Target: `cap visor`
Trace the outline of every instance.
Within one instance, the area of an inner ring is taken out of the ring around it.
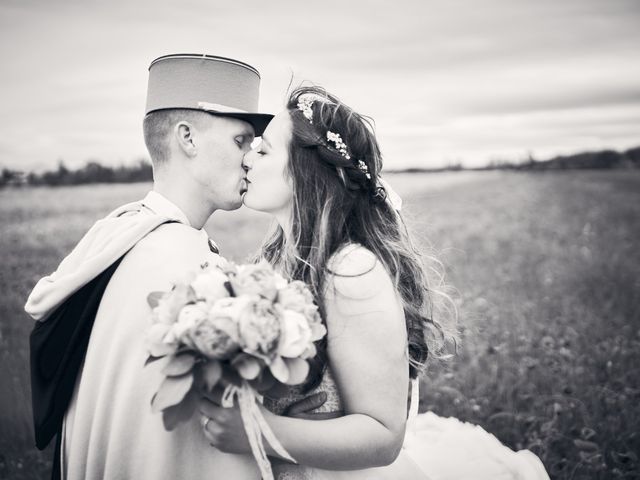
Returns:
[[[207,111],[207,113],[218,116],[235,118],[246,121],[254,126],[255,136],[261,136],[269,123],[273,119],[274,115],[270,114],[252,113],[220,112]]]

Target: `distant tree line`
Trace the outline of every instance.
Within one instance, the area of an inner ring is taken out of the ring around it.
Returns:
[[[59,163],[56,170],[39,173],[25,173],[20,171],[4,168],[0,176],[0,187],[11,185],[43,185],[54,186],[75,185],[97,183],[124,183],[152,181],[152,168],[150,162],[145,159],[141,159],[136,163],[129,166],[110,167],[102,165],[96,161],[90,161],[83,167],[74,170],[67,168],[63,162]],[[393,170],[399,172],[426,172],[472,170],[550,170],[640,168],[640,146],[620,152],[612,150],[579,153],[565,156],[558,156],[548,160],[541,161],[537,160],[530,155],[525,161],[516,162],[505,160],[493,160],[487,166],[474,168],[465,168],[459,163],[439,168],[413,168],[401,170]]]
[[[480,169],[503,169],[526,170],[555,170],[578,169],[606,169],[629,168],[640,168],[640,147],[636,147],[620,152],[613,150],[606,150],[591,152],[585,152],[564,156],[557,156],[548,160],[540,161],[534,159],[531,155],[525,162],[495,161],[491,162],[488,166]]]
[[[92,160],[84,166],[75,170],[67,168],[63,162],[59,163],[56,170],[39,173],[26,173],[4,168],[0,177],[0,186],[13,185],[38,185],[59,186],[98,183],[127,183],[152,181],[152,168],[150,162],[141,158],[137,163],[127,166],[109,167]]]
[[[392,171],[399,172],[428,172],[474,170],[556,170],[579,169],[607,169],[630,168],[640,168],[640,147],[635,147],[624,151],[606,150],[590,152],[585,152],[564,156],[557,156],[548,160],[536,160],[531,154],[525,161],[493,160],[487,165],[482,167],[466,168],[457,162],[444,167],[434,168],[412,168]]]

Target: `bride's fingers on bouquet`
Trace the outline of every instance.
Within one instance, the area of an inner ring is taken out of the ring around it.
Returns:
[[[216,385],[212,390],[208,391],[203,391],[202,394],[203,398],[205,398],[216,405],[221,406],[222,404],[222,399],[224,392],[224,388],[218,385]]]
[[[199,402],[198,408],[201,415],[201,423],[204,434],[211,446],[215,447],[224,452],[231,453],[249,453],[250,447],[238,407],[228,408],[224,408],[216,405],[207,399],[202,397]]]
[[[224,418],[224,412],[227,410],[206,397],[202,397],[199,401],[198,405],[198,409],[202,416],[210,420],[205,427],[205,428],[215,423],[220,423]]]
[[[327,401],[327,396],[325,392],[318,392],[318,393],[308,396],[297,402],[296,402],[289,406],[284,415],[290,417],[303,418],[312,411],[322,406]]]

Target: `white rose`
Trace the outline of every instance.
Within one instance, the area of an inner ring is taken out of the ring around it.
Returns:
[[[281,323],[282,333],[278,348],[278,354],[283,357],[292,358],[300,357],[308,348],[311,341],[312,331],[304,315],[298,312],[291,310],[284,310],[281,319]]]
[[[191,286],[193,289],[197,298],[206,300],[209,305],[222,298],[229,297],[229,293],[224,284],[228,281],[228,277],[218,268],[210,268],[197,275],[195,279],[191,282]]]
[[[187,286],[179,284],[171,291],[164,294],[158,301],[157,306],[153,308],[152,315],[153,323],[160,323],[170,325],[176,322],[179,313],[182,308],[193,299]]]
[[[175,341],[181,341],[189,345],[191,343],[185,334],[199,323],[203,319],[207,317],[207,311],[203,302],[198,302],[200,303],[187,305],[181,309],[180,313],[179,313],[177,322],[173,325],[169,334]]]
[[[274,273],[275,283],[276,288],[279,290],[286,288],[288,284],[287,280],[281,275],[278,272]]]

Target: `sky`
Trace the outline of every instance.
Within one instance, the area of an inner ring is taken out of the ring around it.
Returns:
[[[148,156],[141,135],[149,64],[156,57],[172,53],[203,53],[237,58],[256,67],[262,73],[260,111],[276,112],[282,109],[288,86],[305,81],[322,85],[354,109],[373,118],[387,169],[443,166],[458,163],[471,168],[496,160],[544,159],[556,155],[603,148],[626,149],[640,144],[640,0],[470,0],[318,1],[188,0],[164,2],[108,0],[0,0],[0,167],[31,171],[54,169],[60,160],[73,169],[93,159],[109,165],[127,164]]]

